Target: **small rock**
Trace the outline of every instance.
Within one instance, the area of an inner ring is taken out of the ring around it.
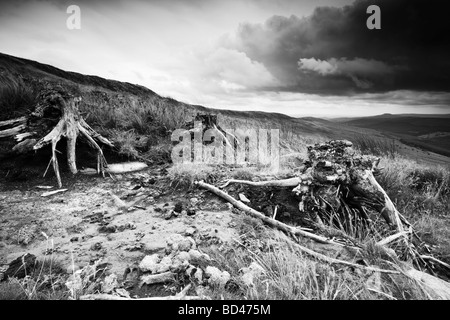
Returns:
[[[196,214],[196,210],[192,208],[189,208],[186,213],[188,216],[192,216]]]
[[[187,211],[186,210],[182,210],[181,213],[181,215],[185,216],[186,214],[187,216]]]
[[[187,261],[191,260],[190,259],[190,255],[189,253],[185,251],[182,251],[178,253],[175,257],[175,259],[177,259],[182,262]]]
[[[196,272],[194,273],[194,277],[200,284],[203,280],[203,270],[199,268],[197,268]]]
[[[212,266],[208,266],[205,271],[205,276],[208,277],[208,283],[212,285],[217,285],[220,287],[224,287],[231,277],[229,273],[226,271],[221,271],[217,268]]]
[[[200,201],[196,198],[194,197],[190,199],[191,204],[194,205],[198,203]]]
[[[119,296],[127,298],[130,298],[130,295],[128,291],[122,288],[116,288],[115,291]]]
[[[240,200],[245,203],[250,203],[250,200],[243,194],[241,193],[238,195]]]
[[[196,245],[194,240],[190,237],[187,237],[181,241],[178,246],[178,249],[181,251],[188,251],[192,248],[195,249]]]
[[[146,244],[146,249],[150,252],[155,253],[161,251],[165,249],[165,244],[161,241],[151,241]]]
[[[169,250],[169,252],[173,251],[177,251],[179,247],[179,243],[183,241],[185,239],[182,235],[178,234],[173,234],[166,240],[167,242],[167,246]]]
[[[188,252],[190,256],[189,262],[190,261],[193,263],[198,264],[207,262],[211,261],[211,259],[207,254],[199,252],[198,250],[192,249]]]
[[[159,260],[158,254],[154,254],[152,255],[148,255],[144,257],[144,258],[139,265],[139,269],[144,272],[148,272],[155,273],[158,267],[158,263],[160,259]]]
[[[72,237],[70,240],[70,242],[75,242],[79,241],[79,237]]]
[[[165,256],[157,265],[156,273],[162,273],[168,271],[172,265],[172,260],[169,256]]]
[[[90,248],[90,250],[97,251],[101,250],[102,248],[102,246],[101,242],[97,242],[93,244],[92,244]]]
[[[264,268],[255,262],[252,262],[249,267],[245,268],[242,269],[243,274],[241,277],[242,281],[248,286],[254,286],[254,279],[264,273]]]
[[[204,286],[200,285],[195,288],[195,290],[196,294],[201,298],[207,297],[206,294],[208,291]]]
[[[193,236],[196,230],[194,227],[190,227],[186,229],[184,234],[186,235],[184,236]]]
[[[176,203],[174,209],[175,212],[180,213],[182,212],[183,208],[183,203],[179,201],[179,202]]]
[[[118,286],[119,288],[119,284],[117,280],[117,276],[115,274],[111,274],[107,276],[106,276],[102,283],[101,284],[101,288],[102,292],[106,293],[110,293],[114,291]]]
[[[68,274],[72,274],[81,268],[78,267],[80,266],[75,265],[71,265],[73,264],[69,265],[66,269],[66,273]]]

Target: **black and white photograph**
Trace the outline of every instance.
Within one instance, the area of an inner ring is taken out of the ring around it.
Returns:
[[[0,2],[0,300],[70,300],[145,301],[146,307],[172,317],[215,318],[243,316],[263,318],[282,317],[284,312],[298,312],[299,300],[450,300],[450,15],[445,1],[428,0],[13,0]],[[297,304],[279,304],[281,300]]]

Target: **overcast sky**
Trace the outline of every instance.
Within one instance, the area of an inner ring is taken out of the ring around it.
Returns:
[[[0,3],[0,51],[9,54],[53,65],[59,68],[143,85],[164,96],[169,96],[185,102],[216,108],[271,111],[298,116],[355,116],[387,113],[450,113],[450,24],[442,2],[414,0],[287,0],[160,0],[60,1],[17,1]],[[381,9],[381,30],[367,30],[367,6],[371,4],[378,4]],[[67,6],[77,4],[81,10],[81,30],[69,30],[66,26]]]

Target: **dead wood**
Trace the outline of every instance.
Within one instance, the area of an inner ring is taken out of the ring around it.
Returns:
[[[21,118],[17,118],[4,121],[0,121],[0,128],[2,127],[6,127],[18,124],[25,124],[27,122],[27,118],[25,117],[19,117]]]
[[[223,185],[219,188],[224,188],[233,183],[244,184],[252,186],[265,187],[265,186],[278,187],[292,187],[297,186],[300,182],[301,184],[301,179],[296,177],[294,178],[279,180],[259,181],[257,182],[245,180],[239,180],[231,179],[229,180]]]
[[[196,181],[195,184],[202,188],[210,191],[226,200],[230,203],[237,208],[246,212],[253,216],[262,220],[266,223],[272,226],[289,233],[297,236],[301,236],[306,237],[321,243],[337,245],[343,245],[332,241],[325,237],[314,234],[303,230],[299,228],[295,228],[281,222],[277,220],[272,219],[257,211],[249,207],[243,203],[235,199],[231,196],[217,188],[213,186],[202,181]]]
[[[79,111],[79,105],[81,98],[73,97],[62,89],[42,89],[39,100],[33,112],[27,116],[0,122],[0,127],[7,128],[0,131],[0,138],[5,138],[14,137],[17,143],[11,150],[17,154],[25,153],[39,149],[51,143],[51,150],[52,154],[51,161],[59,187],[61,188],[62,184],[57,156],[57,145],[61,138],[65,137],[67,145],[67,164],[72,174],[78,173],[76,162],[76,149],[77,139],[81,136],[88,142],[90,146],[96,150],[98,155],[98,172],[104,174],[104,170],[107,166],[107,163],[99,143],[112,147],[113,145],[110,141],[93,130],[85,121],[82,117]],[[10,125],[15,127],[8,128]]]
[[[9,137],[14,136],[20,133],[20,131],[24,130],[26,128],[26,124],[21,124],[17,126],[9,129],[7,129],[0,131],[0,138],[5,138]]]
[[[169,271],[167,272],[162,273],[158,274],[155,274],[145,275],[141,277],[141,281],[140,282],[139,287],[141,287],[145,284],[149,285],[151,284],[169,282],[174,280],[175,273]]]
[[[329,257],[305,247],[297,243],[293,243],[293,245],[301,251],[313,257],[330,264],[339,264],[355,268],[361,269],[366,271],[375,272],[395,274],[399,274],[401,272],[394,270],[390,270],[375,268],[376,267],[364,266],[360,265],[346,261],[333,258]]]
[[[450,300],[450,283],[447,282],[429,274],[412,268],[407,270],[404,274],[413,279],[417,281],[428,294],[434,299]]]
[[[136,298],[130,298],[124,297],[108,294],[94,294],[84,295],[80,297],[80,300],[198,300],[202,299],[198,296],[188,296],[186,295],[188,291],[192,285],[188,284],[182,291],[177,294],[173,296],[158,297]]]

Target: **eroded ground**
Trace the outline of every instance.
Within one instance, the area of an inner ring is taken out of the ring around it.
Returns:
[[[214,246],[218,248],[224,243],[231,242],[236,235],[233,219],[234,215],[228,205],[214,196],[200,190],[174,190],[164,178],[165,167],[153,167],[143,171],[114,176],[115,181],[110,177],[86,176],[80,175],[71,179],[65,178],[63,187],[68,191],[45,197],[41,195],[47,191],[57,189],[52,178],[38,178],[20,182],[3,182],[0,189],[0,264],[5,264],[28,252],[41,259],[46,255],[62,263],[70,271],[73,265],[80,268],[101,258],[103,262],[108,263],[109,270],[117,275],[120,280],[127,268],[141,261],[144,256],[165,251],[167,238],[173,234],[187,235],[194,238],[199,248]],[[128,205],[138,200],[135,208],[122,208],[110,193],[118,196]],[[52,185],[52,189],[39,189],[43,185]]]

